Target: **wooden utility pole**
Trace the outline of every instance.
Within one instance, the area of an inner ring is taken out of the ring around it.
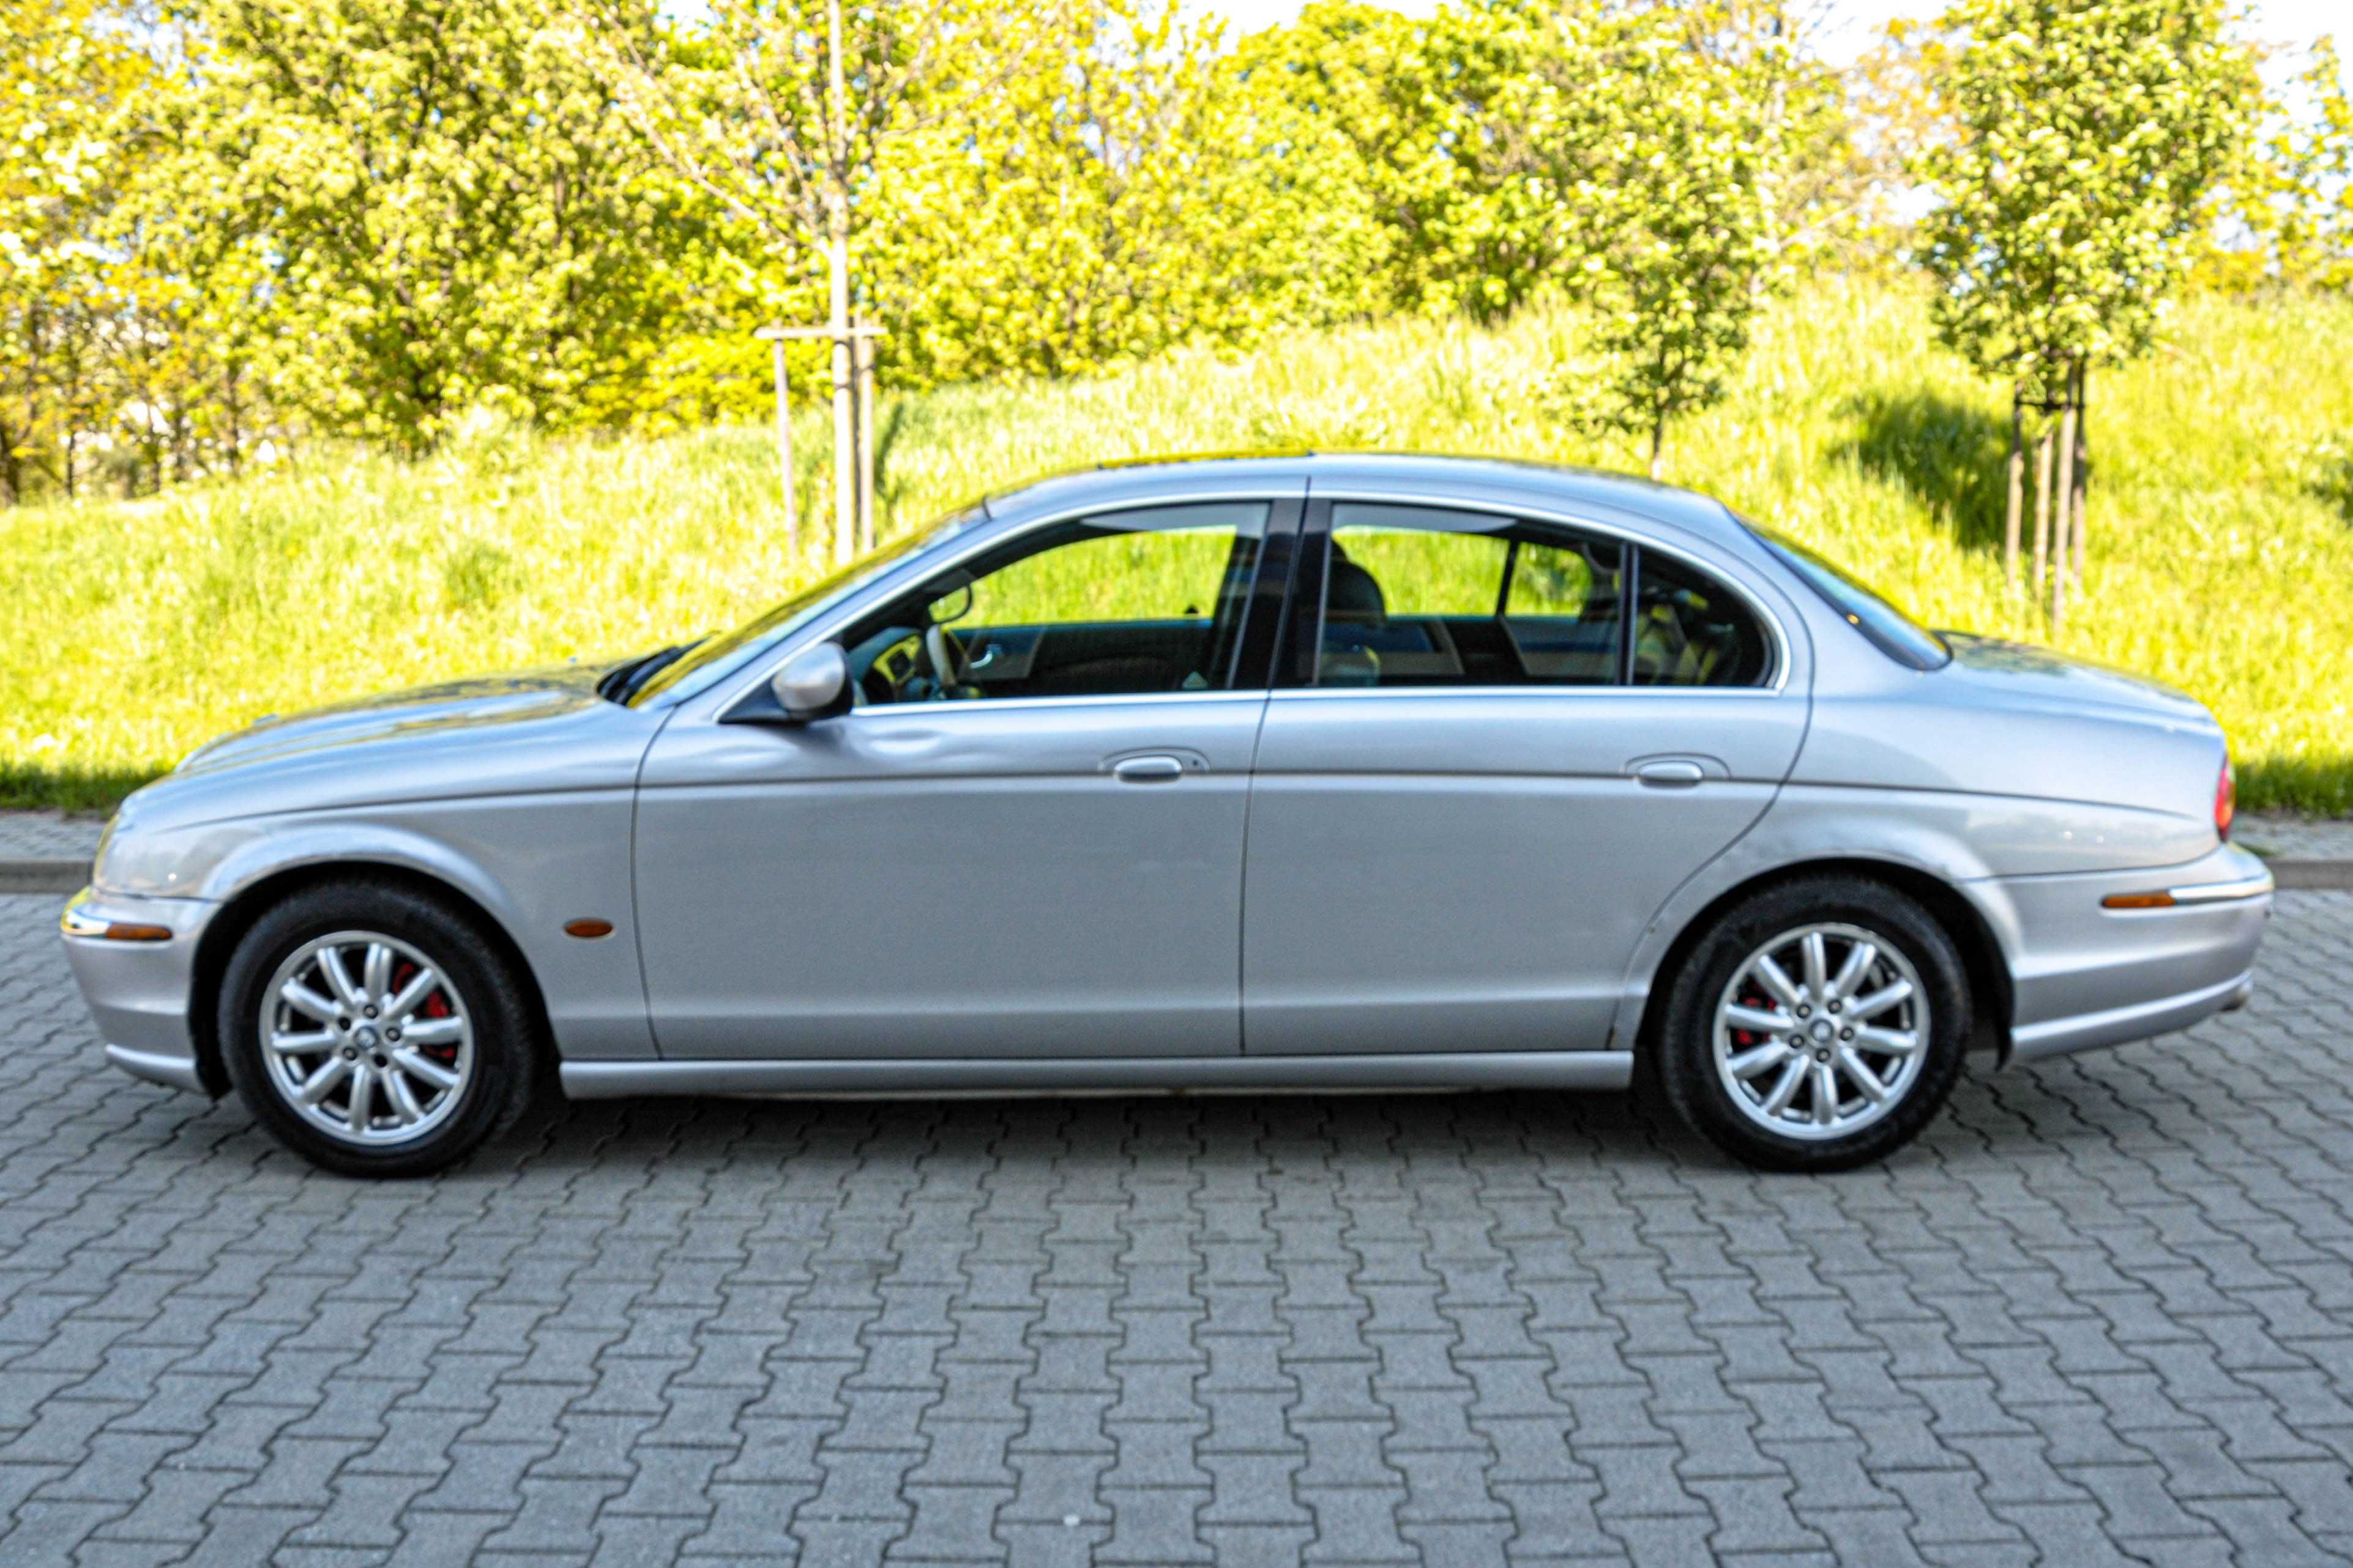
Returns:
[[[775,430],[777,451],[786,545],[788,552],[797,552],[798,537],[791,437],[788,384],[785,343],[789,332],[779,324],[772,323],[757,330],[754,336],[771,342],[775,395]]]
[[[851,343],[855,393],[856,454],[859,477],[856,514],[859,552],[872,551],[875,543],[874,527],[873,334],[861,327],[856,330]]]
[[[807,341],[829,342],[837,370],[847,363],[856,365],[850,396],[835,401],[836,563],[873,546],[873,464],[872,460],[873,340],[885,334],[880,326],[853,322],[838,332],[830,326],[790,327],[773,322],[757,330],[756,336],[774,342],[780,367],[785,342]],[[780,459],[789,465],[789,438],[783,402],[785,382],[779,370],[778,438]],[[791,479],[786,479],[788,531],[791,526]],[[846,554],[842,547],[846,539],[852,548]],[[842,420],[845,405],[850,417]]]
[[[2075,436],[2072,503],[2074,575],[2079,593],[2083,585],[2086,563],[2087,546],[2086,538],[2090,465],[2087,427],[2087,366],[2079,361],[2074,373],[2073,401],[2075,414]]]
[[[828,0],[828,73],[827,229],[834,436],[835,501],[834,560],[837,565],[846,564],[855,556],[856,495],[849,308],[847,114],[841,0]]]
[[[2003,549],[2003,564],[2006,585],[2014,593],[2019,584],[2019,575],[2023,478],[2022,416],[2021,391],[2014,384],[2010,428],[2010,444],[2007,467],[2007,500]]]
[[[2052,626],[2054,633],[2064,628],[2067,582],[2071,573],[2073,495],[2075,430],[2075,411],[2071,383],[2062,399],[2057,458],[2059,472],[2053,494],[2055,522],[2052,559]]]
[[[2050,494],[2052,473],[2052,437],[2047,424],[2038,437],[2036,446],[2036,467],[2037,476],[2031,573],[2033,595],[2039,600],[2044,587],[2050,540]]]

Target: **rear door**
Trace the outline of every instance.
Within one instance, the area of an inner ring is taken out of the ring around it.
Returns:
[[[1291,629],[1257,750],[1245,877],[1243,967],[1245,1050],[1250,1054],[1604,1048],[1637,939],[1670,892],[1756,820],[1791,766],[1805,728],[1806,699],[1786,680],[1788,656],[1770,619],[1713,570],[1609,531],[1469,509],[1311,500]]]

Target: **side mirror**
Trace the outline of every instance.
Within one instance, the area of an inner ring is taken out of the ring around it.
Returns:
[[[845,652],[837,643],[825,642],[800,650],[779,668],[770,679],[769,688],[785,718],[800,723],[830,716],[849,707],[849,668]]]

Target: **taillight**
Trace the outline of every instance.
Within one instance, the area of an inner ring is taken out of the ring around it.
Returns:
[[[2226,753],[2217,784],[2214,800],[2214,821],[2219,836],[2227,842],[2235,814],[2235,784],[2232,766]]]

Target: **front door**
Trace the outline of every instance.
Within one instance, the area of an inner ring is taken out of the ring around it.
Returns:
[[[1792,763],[1804,730],[1805,697],[1774,684],[1779,653],[1753,606],[1691,563],[1597,532],[1472,511],[1321,502],[1310,508],[1311,534],[1328,533],[1328,552],[1309,544],[1301,585],[1295,688],[1274,691],[1258,749],[1247,858],[1244,959],[1246,1051],[1250,1054],[1540,1050],[1604,1047],[1637,940],[1672,890],[1755,822]]]
[[[1228,1056],[1240,1049],[1238,952],[1248,774],[1265,699],[1261,675],[1243,670],[1243,628],[1273,508],[1256,501],[1168,506],[1092,516],[1034,529],[886,605],[841,635],[858,696],[850,712],[808,724],[673,723],[653,744],[642,775],[635,849],[639,920],[653,1026],[666,1058]]]

